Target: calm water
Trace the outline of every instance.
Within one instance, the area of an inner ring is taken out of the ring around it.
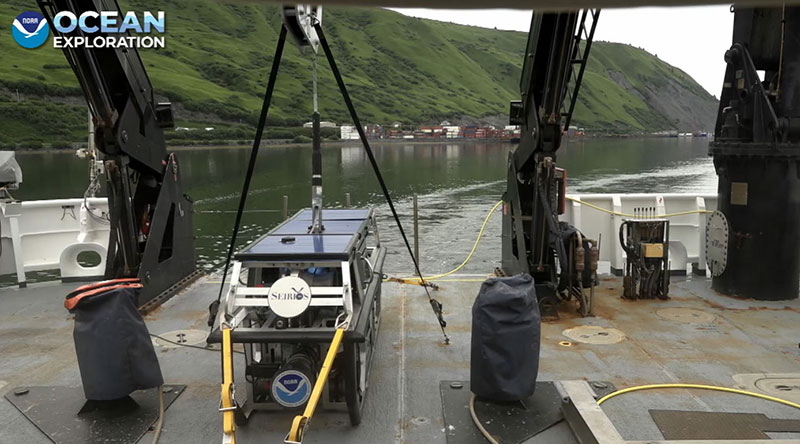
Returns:
[[[393,143],[373,146],[385,179],[393,195],[407,231],[411,232],[411,195],[419,194],[421,229],[421,262],[425,273],[446,271],[459,264],[469,251],[484,217],[504,191],[509,144],[488,144],[406,145]],[[716,178],[711,160],[707,155],[707,139],[601,140],[571,141],[560,150],[558,163],[568,171],[569,191],[591,193],[660,192],[689,192],[712,193],[716,191]],[[221,148],[178,151],[185,190],[195,201],[198,264],[206,270],[215,269],[222,261],[230,234],[250,149]],[[278,223],[281,214],[258,211],[281,209],[283,195],[289,196],[290,213],[310,203],[310,147],[270,148],[261,151],[247,206],[252,212],[244,215],[239,244],[250,241]],[[376,206],[382,240],[391,246],[386,271],[410,271],[410,263],[361,145],[323,148],[323,175],[326,206],[343,206],[345,193],[350,192],[353,206]],[[24,183],[14,196],[23,200],[81,197],[87,184],[87,162],[68,153],[19,153],[17,158],[23,169]],[[494,215],[477,254],[463,272],[488,272],[496,266],[500,256],[500,216]]]

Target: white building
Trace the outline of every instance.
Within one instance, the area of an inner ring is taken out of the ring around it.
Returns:
[[[337,125],[333,122],[325,121],[321,121],[320,124],[320,128],[337,128]],[[312,128],[313,126],[313,122],[308,122],[303,125],[304,128]]]
[[[340,128],[340,140],[355,140],[359,139],[359,135],[357,130],[355,126],[351,125],[342,125]]]
[[[443,128],[445,132],[445,137],[448,138],[456,138],[463,137],[463,133],[461,133],[461,128],[458,126],[449,125],[451,126],[443,126]]]

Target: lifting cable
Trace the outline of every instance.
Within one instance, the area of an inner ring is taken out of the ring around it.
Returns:
[[[437,318],[446,344],[449,344],[449,339],[445,331],[446,324],[442,312],[442,304],[431,296],[429,289],[424,285],[425,281],[420,271],[417,259],[414,255],[409,242],[371,148],[330,49],[320,23],[316,22],[314,26],[341,93],[361,140],[371,165],[409,253],[420,281],[425,289],[429,302]],[[254,170],[260,144],[273,92],[287,32],[286,28],[282,25],[279,39],[270,74],[255,138],[234,224],[232,235],[222,275],[217,299],[209,308],[212,315],[209,320],[209,326],[213,328],[214,321],[223,293],[228,271],[233,254],[251,180]]]
[[[430,304],[437,318],[446,344],[449,344],[449,339],[445,331],[446,324],[442,312],[442,304],[431,296],[430,291],[426,285],[417,261],[396,210],[387,187],[366,136],[362,125],[353,105],[324,34],[321,26],[318,21],[314,26],[334,76],[362,143],[374,172],[405,244],[423,288],[424,288]]]
[[[217,299],[209,308],[211,315],[208,324],[212,329],[225,285],[227,274],[236,244],[242,216],[255,167],[266,121],[269,110],[284,46],[287,32],[285,27],[281,25],[281,29],[270,73],[251,153],[235,219],[233,229],[221,280]]]

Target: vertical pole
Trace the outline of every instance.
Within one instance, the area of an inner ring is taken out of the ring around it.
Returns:
[[[90,108],[88,111],[88,136],[87,153],[88,155],[90,168],[89,173],[90,182],[93,186],[90,187],[89,193],[89,197],[95,197],[97,189],[94,185],[97,178],[98,173],[96,152],[95,139],[95,126],[93,122],[93,118]]]
[[[346,193],[345,198],[345,206],[346,208],[350,208],[351,206],[351,197],[350,193]]]
[[[283,198],[282,213],[282,219],[284,220],[288,219],[288,196],[284,194]]]
[[[420,261],[419,250],[419,240],[418,217],[418,195],[415,193],[413,196],[413,226],[414,248],[414,255],[417,260],[418,265]]]
[[[317,74],[316,53],[312,54],[312,93],[313,103],[312,126],[312,189],[311,197],[312,217],[310,232],[316,234],[322,233],[324,229],[322,218],[322,166],[321,147],[320,124],[320,114],[318,110],[317,87]]]

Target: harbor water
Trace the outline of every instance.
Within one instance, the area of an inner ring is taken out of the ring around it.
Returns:
[[[477,143],[425,144],[382,143],[374,141],[373,149],[408,235],[412,232],[412,195],[419,194],[421,265],[426,274],[447,271],[460,263],[469,252],[486,214],[501,197],[505,187],[507,158],[514,146],[507,143]],[[568,141],[559,152],[558,164],[568,171],[568,192],[573,193],[715,193],[716,177],[711,159],[707,154],[708,138],[665,138],[660,139],[589,139]],[[250,150],[246,147],[182,148],[177,153],[182,171],[185,191],[195,202],[195,225],[198,266],[205,271],[215,271],[224,260]],[[243,246],[280,222],[283,196],[289,196],[289,214],[310,204],[311,147],[264,147],[260,153],[248,200],[238,245]],[[385,270],[392,272],[410,269],[408,255],[361,146],[356,143],[323,147],[323,181],[326,206],[341,207],[345,205],[345,193],[350,193],[352,206],[375,206],[378,213],[382,240],[391,247]],[[88,181],[88,162],[68,152],[21,152],[16,156],[24,172],[24,182],[14,196],[22,200],[82,197]],[[462,273],[487,273],[497,266],[500,256],[500,212],[490,220],[483,240],[474,258]]]

